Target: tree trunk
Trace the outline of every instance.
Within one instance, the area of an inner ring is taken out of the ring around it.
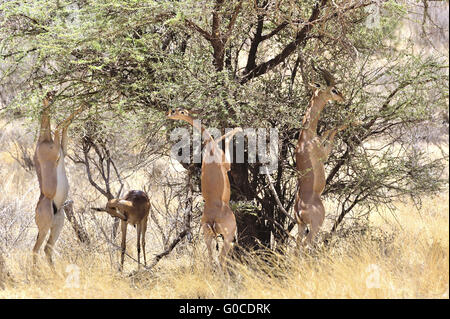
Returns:
[[[270,231],[267,227],[263,217],[262,219],[263,211],[257,210],[256,209],[250,210],[244,207],[245,208],[239,210],[237,209],[234,211],[236,218],[238,233],[238,239],[240,248],[247,250],[266,247],[266,248],[270,247]],[[244,163],[233,163],[229,174],[230,178],[231,192],[231,200],[235,201],[252,202],[256,198],[255,190],[258,183],[258,172],[259,171],[258,167],[250,167],[246,160]],[[251,183],[249,179],[250,175],[252,179]],[[252,176],[248,172],[253,172]]]
[[[88,245],[90,244],[90,240],[86,231],[82,225],[78,223],[77,219],[75,217],[73,209],[73,201],[67,201],[63,207],[64,210],[66,215],[74,230],[77,237],[80,242]]]

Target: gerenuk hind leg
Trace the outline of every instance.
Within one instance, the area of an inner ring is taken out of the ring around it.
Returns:
[[[36,207],[36,213],[35,218],[38,229],[38,233],[36,242],[33,249],[33,264],[36,265],[37,257],[38,252],[48,233],[51,228],[53,221],[53,212],[52,201],[44,196],[42,194]]]

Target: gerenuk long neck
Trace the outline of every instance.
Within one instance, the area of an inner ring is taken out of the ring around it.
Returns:
[[[321,92],[316,92],[313,96],[310,101],[309,107],[303,119],[303,129],[310,129],[314,134],[317,130],[317,126],[320,115],[327,103],[327,101]]]
[[[41,124],[39,134],[38,142],[48,141],[52,141],[50,123],[50,114],[49,100],[46,98],[44,98],[43,107],[41,114],[40,123]]]
[[[206,140],[207,142],[214,141],[213,137],[210,134],[199,122],[195,119],[191,117],[184,118],[184,120],[190,124],[195,128],[201,132],[202,137],[206,136]]]

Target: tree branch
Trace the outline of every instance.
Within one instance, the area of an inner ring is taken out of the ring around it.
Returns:
[[[249,72],[241,79],[241,84],[244,84],[252,79],[262,75],[268,71],[272,69],[284,61],[288,57],[293,53],[300,43],[304,41],[307,35],[311,30],[319,16],[322,7],[323,7],[327,4],[328,0],[321,0],[321,2],[316,4],[308,21],[303,27],[297,34],[295,40],[290,43],[277,55],[273,58],[268,61],[262,63],[255,67]]]
[[[295,223],[296,222],[294,218],[288,214],[288,213],[284,208],[279,198],[273,185],[273,181],[272,180],[269,172],[267,168],[267,166],[265,166],[264,169],[265,169],[265,173],[267,177],[269,182],[269,186],[272,193],[274,197],[281,212],[287,216],[290,221]]]
[[[185,19],[185,24],[190,28],[200,33],[207,41],[212,42],[213,38],[212,35],[193,22],[188,19]]]
[[[175,247],[187,234],[189,230],[188,228],[185,228],[172,242],[166,250],[159,254],[155,256],[155,258],[152,264],[145,268],[149,269],[153,268],[160,260],[162,258],[165,256],[167,256]]]
[[[228,40],[230,36],[237,19],[237,18],[242,7],[242,0],[240,0],[238,4],[235,8],[229,23],[227,27],[227,30],[224,36],[223,37],[222,42],[225,44]]]
[[[272,37],[281,31],[287,26],[290,24],[288,22],[284,22],[279,25],[273,30],[269,33],[261,36],[261,41],[264,41]]]

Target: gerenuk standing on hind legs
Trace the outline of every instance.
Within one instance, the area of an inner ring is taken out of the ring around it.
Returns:
[[[322,111],[329,101],[336,101],[340,102],[344,101],[344,97],[335,86],[335,80],[331,73],[323,69],[318,68],[326,82],[326,86],[316,83],[310,84],[313,94],[308,108],[303,120],[303,126],[300,133],[296,150],[296,167],[299,175],[298,182],[299,187],[294,208],[295,212],[295,216],[298,224],[298,233],[297,244],[298,248],[305,245],[311,246],[314,238],[323,223],[325,216],[325,211],[321,196],[324,190],[326,182],[324,164],[327,160],[331,150],[335,136],[340,131],[345,129],[348,125],[346,124],[324,132],[321,137],[317,136],[317,127],[319,118]],[[318,70],[313,65],[314,70]]]
[[[33,264],[36,265],[37,257],[37,253],[50,230],[50,235],[44,250],[49,263],[53,268],[52,254],[53,248],[58,238],[63,226],[64,220],[64,213],[62,207],[67,198],[69,189],[69,185],[65,170],[64,162],[64,158],[67,153],[67,130],[74,117],[84,109],[84,105],[75,110],[72,114],[56,127],[53,138],[52,137],[50,122],[50,113],[51,103],[54,97],[54,92],[49,92],[43,100],[43,107],[40,120],[40,128],[39,135],[34,156],[34,162],[40,189],[40,196],[36,208],[35,220],[38,228],[38,233],[36,242],[33,249]]]
[[[202,227],[210,261],[212,264],[212,252],[213,242],[219,235],[223,236],[223,247],[219,256],[220,266],[224,269],[227,255],[232,248],[234,243],[237,239],[237,229],[235,216],[231,209],[229,204],[230,198],[230,184],[227,173],[230,171],[230,163],[226,157],[225,153],[219,148],[218,142],[225,138],[225,150],[228,149],[230,140],[236,133],[243,130],[240,128],[236,128],[215,140],[204,127],[196,123],[187,110],[183,109],[177,110],[172,110],[167,113],[167,118],[175,120],[184,120],[200,131],[205,139],[205,148],[202,161],[201,180],[201,190],[205,203],[203,214],[201,220]]]

